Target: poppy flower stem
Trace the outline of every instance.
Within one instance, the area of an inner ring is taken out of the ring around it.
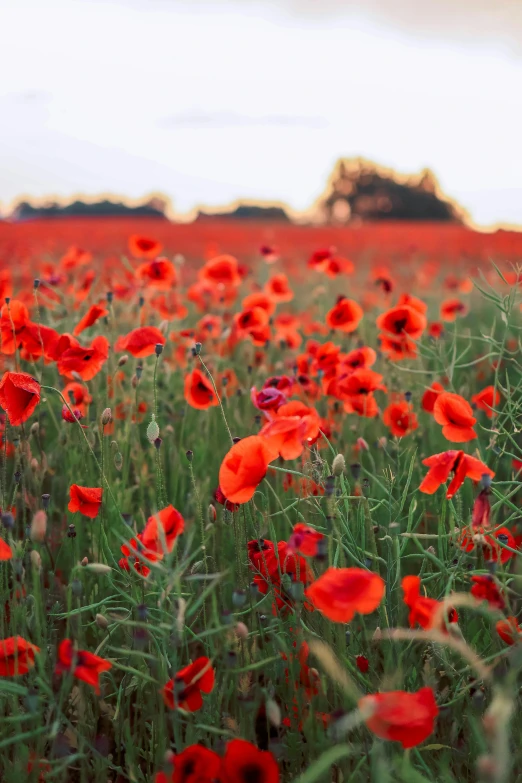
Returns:
[[[215,395],[219,405],[228,434],[232,443],[235,443],[229,427],[222,402],[212,375],[208,368],[207,368],[199,353],[198,358],[202,366],[206,372],[212,384]]]
[[[107,488],[109,494],[112,500],[121,520],[122,520],[122,515],[117,501],[108,480],[103,471],[101,465],[94,452],[88,440],[84,430],[79,420],[75,416],[68,402],[60,391],[54,387],[50,386],[42,385],[41,389],[56,393],[61,399],[64,405],[70,413],[72,417],[77,424],[88,448],[93,458],[100,473],[100,475]]]

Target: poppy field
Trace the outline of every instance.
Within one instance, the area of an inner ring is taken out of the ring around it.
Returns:
[[[522,763],[520,684],[522,665],[522,486],[521,237],[513,232],[482,235],[462,227],[383,225],[355,230],[210,222],[183,227],[152,220],[73,220],[0,225],[0,781],[137,783],[438,783],[515,781]]]

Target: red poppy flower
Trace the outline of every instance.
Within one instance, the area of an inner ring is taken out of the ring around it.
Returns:
[[[468,552],[481,547],[483,557],[486,562],[498,562],[504,564],[514,557],[517,552],[509,550],[517,550],[520,542],[520,538],[515,538],[512,533],[507,527],[503,527],[491,532],[486,528],[477,529],[472,527],[471,529],[465,529],[460,533],[459,544],[461,549]],[[502,546],[498,538],[502,536],[503,543],[507,546]]]
[[[432,338],[436,340],[440,338],[444,332],[444,327],[442,323],[437,321],[428,323],[428,335]]]
[[[108,315],[108,310],[104,307],[94,303],[73,330],[73,334],[76,336],[83,332],[86,329],[91,326],[101,317]]]
[[[434,406],[437,399],[440,393],[444,392],[444,388],[439,382],[433,382],[431,387],[426,390],[423,395],[421,403],[423,410],[429,413],[433,413]]]
[[[12,559],[13,553],[11,547],[0,537],[0,561],[6,561]]]
[[[87,406],[92,402],[92,398],[86,386],[80,383],[72,381],[68,383],[64,388],[62,393],[64,397],[69,403],[70,405],[79,409],[82,411],[83,415],[85,415]]]
[[[264,388],[259,391],[254,387],[251,388],[251,399],[253,404],[258,410],[269,411],[275,411],[287,402],[287,397],[283,392],[274,387],[270,387]]]
[[[103,488],[96,488],[84,487],[74,484],[70,488],[70,501],[67,508],[73,513],[78,512],[90,518],[94,518],[98,515],[102,500]]]
[[[416,310],[423,315],[425,315],[428,309],[427,304],[417,297],[407,293],[404,293],[400,295],[396,306],[403,306],[405,305],[411,307]]]
[[[90,263],[92,259],[92,254],[89,252],[77,246],[71,246],[61,258],[60,261],[60,267],[65,270],[73,270],[80,266],[84,266]]]
[[[370,614],[378,607],[384,595],[385,589],[385,582],[379,575],[360,568],[339,568],[329,567],[306,591],[306,595],[315,608],[332,621],[346,623],[352,620],[356,612],[360,614]]]
[[[154,258],[158,256],[162,249],[162,245],[157,240],[141,235],[133,235],[129,237],[128,244],[130,252],[132,255],[138,258]]]
[[[405,401],[392,403],[385,409],[383,416],[383,422],[390,430],[392,435],[399,437],[403,437],[409,434],[418,428],[418,423],[416,415],[412,410],[410,404]]]
[[[181,753],[170,756],[169,763],[171,769],[167,772],[160,772],[156,774],[155,783],[213,783],[219,779],[221,764],[221,758],[217,753],[198,744],[187,747]]]
[[[448,299],[441,303],[440,308],[440,316],[443,321],[450,322],[455,321],[458,316],[463,316],[467,314],[467,307],[460,299]]]
[[[219,403],[212,384],[208,376],[198,369],[195,369],[185,377],[184,395],[186,402],[192,407],[201,410],[205,410],[210,407],[217,406]]]
[[[214,689],[215,674],[209,658],[201,656],[186,667],[177,672],[174,678],[168,681],[162,690],[163,699],[169,709],[179,708],[190,712],[194,712],[202,708],[203,704],[202,693],[208,694]]]
[[[505,606],[505,601],[501,593],[498,585],[490,574],[476,575],[472,576],[473,585],[471,589],[471,594],[478,600],[486,600],[491,607],[503,610]]]
[[[501,394],[491,385],[482,390],[482,391],[472,396],[472,402],[480,409],[486,412],[487,416],[491,419],[495,414],[493,409],[497,408],[501,400]]]
[[[9,371],[5,373],[0,381],[0,406],[6,413],[12,426],[19,426],[31,416],[40,401],[41,390],[38,382],[31,376],[25,373]]]
[[[262,245],[259,250],[264,260],[267,264],[271,264],[276,263],[279,259],[279,253],[278,249],[270,245]]]
[[[346,398],[344,402],[344,409],[346,413],[355,413],[361,417],[374,418],[379,414],[379,408],[376,400],[372,393],[366,394],[354,395]]]
[[[121,551],[124,556],[131,559],[135,571],[145,577],[151,572],[147,563],[153,563],[163,559],[164,555],[172,551],[178,537],[184,530],[185,524],[183,516],[173,506],[169,505],[148,518],[145,528],[127,544],[121,545]],[[124,560],[119,563],[125,570],[129,570],[128,560]]]
[[[498,634],[505,643],[511,646],[522,639],[522,631],[517,620],[514,616],[510,616],[505,619],[497,622],[495,627]]]
[[[422,463],[430,468],[419,488],[422,493],[433,494],[442,484],[446,482],[453,471],[454,476],[448,488],[446,498],[451,499],[467,477],[478,482],[484,474],[494,478],[495,473],[478,459],[466,454],[462,451],[451,450],[426,458]]]
[[[264,345],[270,338],[269,316],[266,310],[260,307],[254,307],[236,314],[234,318],[234,323],[239,339],[243,339],[250,337],[254,345]]]
[[[109,661],[87,651],[75,650],[71,639],[64,639],[60,644],[58,648],[58,659],[55,672],[58,674],[62,674],[66,672],[71,672],[74,676],[92,686],[95,690],[96,695],[100,693],[99,677],[102,673],[111,669],[112,665]]]
[[[335,390],[340,398],[350,397],[362,395],[368,395],[373,392],[378,390],[387,391],[386,387],[382,382],[384,377],[373,370],[366,368],[355,369],[350,375],[338,380]]]
[[[276,609],[289,608],[293,603],[293,595],[289,593],[282,579],[283,574],[289,576],[291,583],[299,582],[306,586],[312,582],[313,574],[306,561],[301,555],[296,554],[286,542],[282,541],[278,542],[276,548],[273,542],[261,539],[248,542],[248,553],[251,567],[255,574],[253,582],[264,596],[272,589],[275,597],[274,614]]]
[[[139,359],[148,356],[153,355],[157,344],[165,345],[166,339],[164,335],[157,327],[146,326],[144,327],[139,327],[133,330],[125,336],[120,336],[116,341],[114,349],[119,352],[127,352]]]
[[[380,342],[380,347],[383,354],[393,361],[401,361],[407,359],[415,359],[417,356],[417,351],[416,344],[413,339],[409,338],[407,335],[403,336],[393,337],[386,334],[379,334],[378,338]]]
[[[376,362],[377,355],[374,349],[366,346],[361,347],[353,350],[342,357],[340,362],[343,368],[347,368],[352,371],[360,369],[368,369]]]
[[[259,434],[264,438],[274,458],[278,455],[285,459],[294,459],[302,454],[305,446],[314,443],[319,434],[320,419],[316,410],[298,401],[292,401],[284,404],[275,411],[267,411],[271,421],[264,425]]]
[[[439,624],[437,630],[446,631],[446,624],[444,616],[439,617],[440,602],[435,599],[420,595],[421,579],[417,576],[405,576],[402,581],[402,587],[404,594],[404,602],[410,610],[408,618],[410,627],[414,629],[416,625],[420,625],[425,630],[437,627],[437,621]],[[458,616],[454,609],[450,609],[447,613],[448,622],[452,623],[458,621]]]
[[[286,274],[278,274],[272,276],[265,285],[264,288],[265,293],[276,303],[287,302],[291,301],[294,297],[294,293],[290,287]]]
[[[459,395],[442,391],[438,396],[434,404],[433,415],[437,423],[443,425],[442,433],[447,440],[458,443],[467,442],[476,438],[477,436],[472,426],[477,422],[469,403]]]
[[[369,661],[365,656],[359,655],[356,658],[356,665],[359,671],[365,675],[368,671],[369,667]]]
[[[297,523],[294,527],[288,542],[289,551],[299,552],[304,555],[313,557],[317,555],[322,542],[325,536],[320,532],[302,523]]]
[[[345,333],[350,333],[356,330],[363,316],[363,311],[359,304],[353,300],[343,297],[338,300],[336,305],[326,314],[326,324],[332,329],[341,331]]]
[[[425,316],[413,307],[406,305],[400,305],[390,309],[378,317],[376,322],[379,329],[393,336],[402,336],[406,335],[414,340],[419,339],[427,324]]]
[[[427,686],[414,693],[410,693],[403,691],[392,691],[365,696],[359,700],[358,706],[363,715],[370,715],[364,719],[366,726],[377,736],[382,739],[400,742],[405,749],[417,746],[430,736],[434,729],[434,722],[439,712],[432,689]]]
[[[29,314],[27,308],[23,302],[14,299],[3,305],[0,311],[0,322],[1,352],[7,355],[14,354],[17,348],[21,343],[24,330],[29,322]]]
[[[73,372],[78,374],[85,381],[90,380],[98,374],[108,357],[109,345],[107,338],[101,335],[96,337],[89,346],[82,347],[74,338],[64,335],[59,341],[57,349],[58,356],[57,365],[59,373],[69,378],[74,378]]]
[[[239,272],[237,259],[229,255],[221,255],[210,260],[199,270],[198,275],[199,279],[205,283],[213,287],[219,286],[224,287],[238,287],[241,283],[241,277]]]
[[[254,745],[242,739],[235,739],[227,743],[224,756],[222,761],[221,780],[227,783],[279,783],[280,777],[277,762],[270,751],[261,751]]]
[[[272,452],[264,438],[257,436],[249,436],[234,444],[225,456],[222,462],[219,473],[219,484],[227,499],[234,503],[244,503],[251,499],[260,483],[266,475],[269,462],[273,459]]]
[[[244,311],[256,307],[260,307],[266,311],[270,317],[275,311],[276,307],[276,303],[272,297],[265,293],[260,291],[251,294],[245,297],[242,301],[242,310]]]
[[[8,677],[25,674],[35,665],[35,653],[40,652],[40,648],[32,644],[20,636],[16,636],[0,640],[0,677]]]
[[[142,264],[135,271],[136,279],[147,285],[148,287],[160,290],[169,290],[176,285],[177,274],[174,264],[166,258],[156,258]]]
[[[35,361],[43,355],[44,359],[46,363],[57,360],[57,348],[60,338],[59,332],[49,327],[36,323],[28,322],[21,334],[21,354],[22,358],[28,361]]]

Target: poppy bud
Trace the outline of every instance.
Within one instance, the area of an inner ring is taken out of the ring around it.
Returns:
[[[353,478],[357,481],[360,475],[361,469],[361,465],[358,463],[353,463],[350,467],[351,473]]]
[[[30,429],[30,433],[33,435],[34,435],[38,434],[39,430],[39,422],[34,422],[31,427]]]
[[[84,567],[88,565],[88,561],[89,562],[87,557],[84,557],[81,562],[81,565]]]
[[[43,542],[45,538],[46,532],[47,516],[44,510],[40,510],[35,513],[32,520],[29,536],[33,542]]]
[[[103,630],[107,629],[108,625],[109,624],[107,619],[104,615],[97,613],[95,617],[95,622],[97,626]]]
[[[76,536],[76,531],[75,526],[74,524],[70,524],[68,527],[67,536],[70,538],[75,538]]]
[[[37,459],[33,457],[31,460],[30,465],[32,472],[35,473],[37,472],[39,468],[39,464]]]
[[[33,282],[33,287],[36,291],[39,288],[40,284],[40,280],[37,278],[35,278]]]
[[[124,354],[124,355],[120,357],[118,361],[118,365],[119,367],[124,366],[127,362],[129,357],[127,356],[129,355]]]
[[[158,357],[162,354],[163,350],[163,346],[161,343],[157,343],[155,346],[155,355]]]
[[[100,563],[90,563],[85,566],[87,570],[91,571],[99,575],[104,575],[109,573],[113,570],[110,566]]]
[[[111,409],[107,407],[108,408],[105,408],[101,415],[101,420],[102,426],[108,425],[112,420],[112,413]]]
[[[246,625],[242,622],[238,622],[235,627],[234,631],[236,636],[241,640],[246,640],[248,637],[248,629]]]
[[[113,302],[113,293],[112,291],[108,291],[106,294],[106,299],[109,305],[110,304]]]
[[[32,550],[30,554],[30,558],[31,566],[36,570],[40,570],[41,568],[42,560],[41,562],[41,557],[38,551],[34,550]]]
[[[42,506],[45,511],[49,508],[50,502],[50,494],[46,493],[45,493],[41,495]]]
[[[325,496],[330,498],[333,494],[335,490],[335,476],[332,475],[325,478]]]
[[[213,504],[209,504],[207,515],[208,522],[211,524],[215,523],[217,518],[217,513],[215,508]]]
[[[13,529],[14,525],[14,518],[12,512],[5,512],[7,513],[2,513],[1,518],[2,525],[5,529],[9,530]]]
[[[342,454],[337,454],[333,461],[332,466],[332,472],[333,476],[337,477],[341,476],[344,472],[346,467],[345,459]]]
[[[267,715],[268,720],[274,727],[278,728],[281,723],[281,710],[278,704],[272,699],[267,699],[265,703],[266,717]]]
[[[186,457],[189,463],[191,463],[193,459],[193,451],[191,450],[187,450],[186,453]]]

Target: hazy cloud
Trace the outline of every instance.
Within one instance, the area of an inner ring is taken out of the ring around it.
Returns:
[[[317,128],[324,128],[328,126],[326,119],[316,116],[280,115],[276,114],[270,115],[252,116],[233,112],[217,112],[191,111],[167,116],[159,120],[159,126],[169,130],[192,128],[196,129],[263,126]]]

